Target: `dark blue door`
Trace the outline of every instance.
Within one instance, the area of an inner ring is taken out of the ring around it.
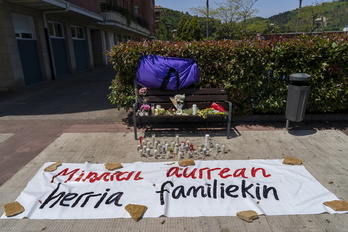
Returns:
[[[52,48],[54,60],[54,63],[56,71],[56,76],[58,77],[63,76],[69,74],[69,72],[67,56],[65,41],[66,40],[62,39],[51,38]]]
[[[74,53],[75,55],[76,67],[77,71],[80,71],[88,69],[87,54],[86,45],[86,41],[84,40],[73,40]]]
[[[24,74],[25,84],[28,85],[40,82],[42,81],[42,76],[37,47],[36,40],[23,40],[19,39],[17,41],[23,72]]]

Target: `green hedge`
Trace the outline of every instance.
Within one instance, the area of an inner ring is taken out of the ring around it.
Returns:
[[[194,58],[198,64],[201,76],[200,81],[195,87],[223,87],[228,89],[230,99],[234,105],[234,113],[238,115],[248,115],[257,113],[274,114],[285,112],[288,81],[289,73],[307,73],[313,76],[310,82],[311,89],[306,112],[316,113],[333,112],[346,112],[348,108],[348,36],[343,34],[329,34],[319,36],[302,36],[291,39],[229,41],[231,40],[182,42],[149,41],[137,42],[131,41],[114,46],[108,53],[108,57],[117,72],[117,76],[110,86],[111,92],[108,96],[109,100],[119,108],[129,109],[134,101],[134,94],[133,85],[136,71],[140,56],[151,54],[173,57]]]

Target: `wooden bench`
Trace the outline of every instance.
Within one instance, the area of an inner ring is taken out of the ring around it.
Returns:
[[[227,114],[221,115],[222,114],[214,115],[208,115],[207,121],[210,118],[222,117],[227,124],[226,133],[228,139],[230,137],[230,133],[232,113],[232,103],[228,100],[227,91],[222,88],[203,88],[201,89],[183,89],[176,91],[172,91],[156,89],[148,89],[148,90],[145,96],[138,96],[135,103],[133,105],[133,113],[134,135],[136,140],[138,139],[137,134],[137,119],[139,118],[141,125],[143,119],[150,119],[155,122],[157,116],[157,119],[162,118],[166,118],[172,120],[181,120],[185,118],[195,119],[202,118],[197,115],[156,115],[151,114],[148,116],[140,116],[136,114],[136,113],[143,103],[143,100],[146,98],[152,106],[160,105],[163,109],[175,108],[170,98],[178,94],[185,94],[185,98],[184,105],[183,109],[191,108],[195,103],[199,109],[209,108],[213,102],[215,102],[223,106],[227,110]],[[202,122],[202,120],[191,120],[194,122]]]

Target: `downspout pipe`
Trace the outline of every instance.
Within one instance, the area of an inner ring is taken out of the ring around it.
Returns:
[[[48,24],[46,15],[48,14],[59,13],[68,12],[70,9],[70,3],[68,2],[66,2],[65,9],[62,10],[46,11],[43,12],[43,18],[44,28],[45,38],[47,43],[47,47],[49,58],[50,68],[51,70],[52,80],[56,80],[56,71],[54,63],[54,59],[53,55],[52,46],[51,42],[48,28]]]

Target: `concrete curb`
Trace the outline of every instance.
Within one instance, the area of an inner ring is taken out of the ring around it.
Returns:
[[[233,116],[232,119],[233,122],[268,122],[272,121],[279,122],[285,122],[286,120],[285,115],[253,115],[249,116]],[[307,114],[309,115],[305,115],[305,117],[303,121],[308,122],[315,122],[330,121],[334,122],[343,121],[348,121],[348,114]]]

